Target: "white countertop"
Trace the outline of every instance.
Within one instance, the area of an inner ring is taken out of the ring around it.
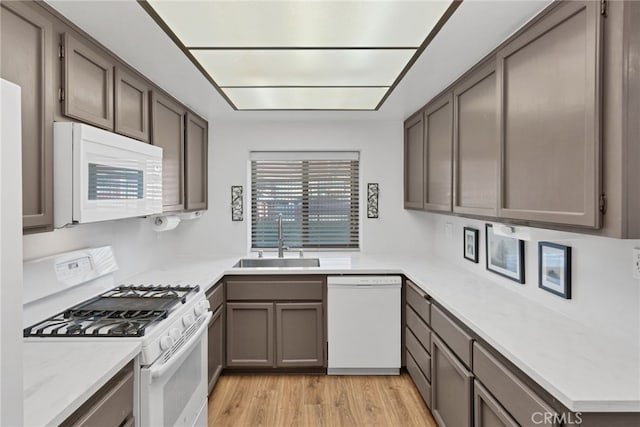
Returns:
[[[135,276],[131,281],[162,277],[164,281],[197,284],[206,290],[227,274],[404,274],[471,329],[572,411],[593,412],[640,412],[640,337],[623,342],[562,315],[484,278],[435,257],[385,256],[371,256],[358,253],[306,253],[305,257],[320,257],[321,267],[289,268],[231,268],[241,256],[212,258],[194,257],[179,257],[151,272]]]
[[[140,343],[123,341],[95,342],[66,340],[57,342],[36,342],[28,340],[24,342],[23,348],[24,414],[24,425],[28,427],[58,425],[69,416],[140,352]]]

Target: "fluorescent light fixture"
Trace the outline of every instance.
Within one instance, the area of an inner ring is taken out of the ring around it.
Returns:
[[[297,87],[293,88],[226,88],[225,92],[236,106],[241,110],[369,110],[373,109],[387,90],[387,87],[375,88],[346,87],[337,88]]]
[[[370,0],[304,1],[300,0],[274,1],[139,0],[141,4],[236,109],[376,109],[395,86],[403,74],[460,3],[450,0]]]
[[[302,50],[289,49],[285,50],[192,50],[191,52],[220,87],[235,86],[391,86],[415,51],[408,49],[398,50],[355,50],[351,49],[333,50]]]

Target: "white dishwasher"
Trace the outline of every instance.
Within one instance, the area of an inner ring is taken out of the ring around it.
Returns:
[[[401,366],[401,290],[402,280],[400,276],[328,276],[327,282],[328,362],[328,375],[397,375]]]

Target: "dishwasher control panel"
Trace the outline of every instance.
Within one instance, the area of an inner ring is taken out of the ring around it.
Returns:
[[[347,285],[366,286],[393,285],[402,285],[402,276],[366,276],[360,275],[356,276],[346,275],[344,276],[327,276],[327,282],[328,286],[343,286]]]

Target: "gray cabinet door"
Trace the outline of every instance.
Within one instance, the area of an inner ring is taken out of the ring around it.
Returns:
[[[115,108],[115,132],[146,142],[149,142],[149,99],[148,101],[149,88],[148,84],[143,80],[119,67],[115,68],[115,92],[114,96]]]
[[[227,357],[226,364],[230,367],[274,367],[274,330],[273,319],[274,303],[227,303],[226,307],[227,313],[226,323],[227,335]]]
[[[440,427],[471,427],[472,415],[472,375],[456,357],[436,335],[432,333],[432,413]]]
[[[322,301],[315,303],[276,303],[276,331],[277,353],[276,358],[278,367],[320,367],[324,365],[324,346],[323,307]]]
[[[208,332],[208,392],[210,393],[215,385],[219,377],[223,367],[224,350],[225,346],[224,337],[224,307],[220,306],[216,312],[214,313],[209,325]]]
[[[63,72],[64,92],[63,113],[67,116],[109,130],[114,130],[113,99],[113,73],[114,65],[111,59],[101,51],[81,41],[68,32],[63,35],[64,47],[64,62]]]
[[[425,161],[424,206],[425,210],[442,211],[452,211],[452,130],[453,126],[452,111],[452,94],[447,94],[435,100],[424,111],[425,130]]]
[[[458,213],[491,216],[497,216],[497,196],[499,145],[497,121],[497,92],[494,59],[490,59],[489,63],[478,69],[454,88],[454,136],[453,211]]]
[[[0,76],[4,79],[21,86],[22,151],[22,191],[23,229],[28,230],[40,230],[51,229],[53,222],[53,159],[52,155],[53,129],[53,80],[52,23],[48,18],[38,12],[30,5],[20,2],[2,2],[0,6],[0,35],[1,45]]]
[[[601,27],[600,2],[586,1],[563,2],[541,20],[507,45],[497,53],[497,80],[502,93],[500,109],[501,168],[499,200],[499,212],[500,217],[596,228],[600,226],[599,200],[601,183],[600,175],[601,81]]]
[[[519,425],[487,390],[483,387],[479,381],[474,380],[474,427],[518,427]]]
[[[424,204],[424,125],[422,111],[407,120],[404,125],[404,205],[405,209],[423,209]]]
[[[163,148],[163,212],[184,210],[184,127],[186,112],[185,108],[165,95],[153,90],[151,97],[151,143]]]
[[[208,193],[208,123],[204,120],[189,111],[186,116],[185,166],[186,192],[186,210],[200,210],[207,209]]]
[[[105,385],[93,395],[78,409],[64,421],[59,425],[62,427],[82,427],[105,426],[125,426],[134,424],[134,380],[133,363],[130,363],[118,373]]]

